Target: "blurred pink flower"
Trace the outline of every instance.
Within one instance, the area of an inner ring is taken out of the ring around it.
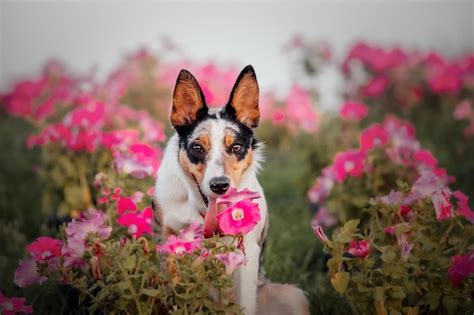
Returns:
[[[423,149],[419,149],[419,150],[415,152],[413,157],[414,157],[415,162],[421,163],[421,164],[430,168],[430,169],[434,169],[437,166],[438,162],[437,160],[430,151]]]
[[[471,102],[469,100],[465,100],[456,105],[455,109],[453,113],[453,117],[458,120],[461,120],[470,119],[473,113],[472,108]]]
[[[368,113],[368,108],[365,104],[352,101],[347,101],[349,102],[344,103],[341,108],[340,111],[340,117],[343,119],[353,121],[360,121],[366,117]]]
[[[329,194],[335,183],[336,173],[332,164],[322,170],[322,174],[317,178],[315,183],[308,192],[308,198],[310,202],[315,203],[321,203]]]
[[[23,297],[19,297],[21,298],[15,297],[9,298],[2,293],[0,291],[0,313],[6,315],[13,315],[17,313],[28,313],[28,314],[33,312],[33,308],[31,306],[25,305],[26,301],[27,300]]]
[[[453,192],[453,196],[457,199],[457,214],[460,215],[464,216],[468,221],[474,224],[474,211],[471,210],[469,206],[469,197],[460,191],[458,190]]]
[[[216,258],[220,260],[225,266],[225,270],[228,275],[232,274],[235,270],[236,269],[242,265],[247,261],[245,255],[239,254],[232,252],[228,252],[230,253],[220,254],[215,254]]]
[[[313,105],[309,91],[305,90],[301,87],[297,85],[293,85],[291,90],[285,101],[286,109],[286,116],[289,123],[293,125],[293,128],[301,129],[305,131],[310,133],[318,131],[318,122],[319,118],[317,114]]]
[[[362,89],[365,96],[369,97],[374,98],[381,96],[384,92],[388,86],[390,82],[388,78],[385,76],[381,75],[375,77],[368,82]]]
[[[436,212],[436,216],[438,220],[443,220],[449,218],[453,216],[453,208],[450,200],[451,193],[449,189],[443,185],[438,177],[432,172],[428,171],[424,171],[414,184],[413,183],[412,191],[419,194],[422,197],[427,197],[431,198],[433,204]]]
[[[111,235],[112,228],[105,225],[104,215],[100,212],[94,210],[87,219],[84,214],[80,219],[73,219],[67,226],[65,230],[68,241],[68,244],[71,240],[80,241],[85,241],[88,239],[92,239],[97,238],[101,240],[107,239]]]
[[[359,258],[364,258],[371,254],[370,242],[366,240],[357,241],[353,240],[352,240],[348,249],[348,252],[352,255]]]
[[[41,284],[45,282],[47,278],[39,273],[38,270],[35,259],[33,257],[24,260],[20,260],[19,265],[15,272],[14,277],[14,283],[20,287],[26,287],[35,284]]]
[[[157,245],[156,250],[161,253],[165,253],[177,255],[181,255],[187,253],[192,253],[201,246],[202,241],[204,238],[204,233],[203,226],[197,222],[193,222],[186,228],[181,230],[178,236],[172,235],[169,236],[166,241],[163,245]],[[209,255],[205,253],[201,255]],[[203,260],[205,257],[202,257]]]
[[[121,226],[127,227],[130,235],[137,238],[141,237],[143,233],[152,234],[153,232],[152,228],[153,218],[153,212],[151,208],[145,208],[142,212],[138,212],[128,213],[122,215],[117,219],[117,223]]]
[[[113,153],[115,161],[115,166],[118,171],[122,173],[131,175],[138,178],[143,178],[147,176],[156,176],[156,173],[160,164],[162,153],[161,149],[157,147],[151,147],[150,145],[143,143],[133,143],[127,151],[116,151]]]
[[[251,200],[260,197],[248,197],[245,199],[231,204],[231,206],[217,214],[216,218],[217,218],[220,230],[225,234],[230,235],[236,235],[240,233],[245,234],[249,233],[258,223],[260,220],[260,210],[258,204],[251,201]],[[227,202],[220,202],[226,204],[230,204]]]
[[[29,244],[26,248],[28,252],[32,255],[37,262],[41,262],[46,261],[53,258],[61,255],[61,249],[63,242],[59,240],[48,237],[43,236],[36,239],[36,240]]]
[[[335,157],[333,162],[335,174],[335,178],[337,182],[342,182],[349,176],[360,177],[364,172],[364,168],[365,156],[364,152],[356,150],[349,150],[344,152],[338,152]]]
[[[451,283],[453,287],[457,287],[463,282],[465,278],[469,277],[470,275],[474,273],[474,251],[471,251],[462,256],[459,255],[451,257],[451,265],[448,271]]]
[[[131,198],[120,197],[122,198],[119,198],[116,204],[116,210],[119,215],[121,215],[128,211],[130,211],[132,212],[137,210],[137,206],[134,201],[133,202]]]
[[[192,243],[182,241],[181,239],[174,235],[170,235],[167,239],[165,243],[162,245],[157,245],[156,247],[156,251],[162,253],[177,255],[179,256],[184,254],[193,252],[194,248],[193,249]]]
[[[446,65],[441,67],[437,67],[429,70],[427,81],[428,81],[428,85],[432,92],[439,94],[454,94],[458,93],[461,89],[463,84],[462,77],[463,73],[459,66],[455,65]]]
[[[311,226],[318,226],[318,225],[326,228],[332,226],[338,222],[337,218],[333,215],[329,213],[325,207],[321,207],[316,213],[313,217],[311,221]]]
[[[388,141],[388,134],[384,127],[380,123],[376,123],[367,128],[361,132],[360,137],[360,145],[361,151],[365,152],[378,146],[384,146]]]

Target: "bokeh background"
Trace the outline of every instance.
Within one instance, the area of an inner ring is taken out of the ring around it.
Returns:
[[[346,314],[352,308],[328,283],[325,264],[327,259],[311,228],[311,221],[323,203],[307,194],[322,170],[332,162],[336,153],[356,146],[361,130],[394,114],[414,125],[420,146],[430,151],[437,167],[447,169],[447,174],[457,178],[452,187],[474,197],[474,117],[472,111],[474,83],[474,1],[399,1],[231,2],[73,1],[4,1],[0,1],[0,131],[0,270],[0,290],[10,295],[23,294],[42,313],[65,313],[70,306],[62,288],[47,285],[50,290],[20,289],[11,282],[19,259],[24,258],[24,246],[40,234],[57,235],[58,226],[89,206],[98,206],[93,186],[95,173],[110,171],[111,165],[120,166],[117,155],[108,155],[99,144],[88,149],[87,143],[72,145],[53,138],[45,129],[48,125],[59,122],[76,106],[88,108],[88,101],[75,101],[71,95],[86,94],[111,104],[146,112],[147,117],[122,110],[109,110],[108,114],[123,115],[124,121],[105,122],[100,132],[127,127],[136,128],[145,135],[150,125],[169,136],[171,132],[167,120],[171,91],[176,75],[182,67],[189,68],[206,88],[206,96],[222,106],[240,69],[251,63],[256,70],[262,94],[261,105],[264,118],[258,135],[267,143],[267,161],[260,177],[270,206],[271,228],[264,259],[268,276],[275,281],[295,283],[306,291],[314,314]],[[21,89],[19,83],[49,82],[38,89],[57,88],[57,77],[65,79],[64,94],[58,93],[54,102],[72,104],[38,113],[38,95],[31,88]],[[370,112],[353,125],[340,117],[339,110],[349,100],[367,104]],[[130,187],[145,191],[153,182],[153,174],[146,169]],[[346,195],[326,206],[335,209],[362,209],[365,201],[345,203]],[[165,141],[161,134],[148,142],[159,158]],[[85,174],[87,183],[82,182],[76,157],[84,158],[89,168]],[[46,301],[50,297],[63,297],[57,307]],[[333,225],[332,218],[320,216],[318,222]],[[364,188],[362,193],[371,198],[374,191]],[[137,173],[122,170],[135,181]],[[74,162],[69,173],[65,160]],[[358,191],[352,184],[342,189]],[[394,184],[380,190],[387,193]],[[18,103],[11,102],[16,94]]]

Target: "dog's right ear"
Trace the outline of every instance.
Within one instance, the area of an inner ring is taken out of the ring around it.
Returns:
[[[208,110],[203,93],[195,77],[188,71],[183,69],[179,73],[173,95],[173,104],[170,117],[171,123],[175,129],[191,125],[197,120],[200,115],[205,115]]]

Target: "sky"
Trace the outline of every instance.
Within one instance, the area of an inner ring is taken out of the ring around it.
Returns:
[[[359,39],[364,39],[386,45],[400,44],[408,48],[437,49],[451,56],[474,48],[474,1],[335,1],[259,3],[239,2],[227,3],[209,2],[95,1],[12,1],[0,0],[0,93],[12,85],[13,81],[37,74],[48,58],[55,57],[64,61],[72,71],[85,72],[96,66],[99,76],[103,76],[119,63],[124,54],[133,52],[142,46],[155,51],[159,49],[161,40],[164,36],[170,38],[181,47],[181,53],[166,57],[174,60],[187,59],[200,62],[212,61],[241,65],[252,64],[256,70],[262,88],[285,89],[292,81],[288,59],[282,52],[282,47],[294,34],[301,34],[308,39],[324,39],[330,43],[337,57],[341,57],[351,43]]]

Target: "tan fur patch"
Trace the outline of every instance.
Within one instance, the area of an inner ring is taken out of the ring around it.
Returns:
[[[234,108],[236,112],[236,116],[239,121],[244,124],[250,127],[257,127],[259,120],[259,110],[258,106],[259,96],[259,89],[258,84],[255,78],[252,74],[249,73],[244,75],[238,83],[234,90],[234,93],[231,100],[231,104]]]
[[[189,159],[185,151],[180,151],[179,156],[179,161],[181,165],[182,168],[188,176],[193,177],[197,180],[198,183],[201,183],[203,179],[205,171],[205,165],[201,163],[197,164],[192,163]]]
[[[231,134],[226,134],[224,138],[224,144],[227,149],[228,149],[233,145],[235,140],[235,136]]]
[[[203,146],[204,150],[208,153],[211,147],[210,139],[209,135],[201,135],[197,140],[196,142]]]
[[[244,159],[239,161],[235,155],[231,154],[226,154],[224,161],[225,172],[229,177],[231,182],[231,186],[235,187],[239,185],[243,174],[251,165],[253,160],[253,150],[249,149]]]
[[[196,120],[197,112],[204,106],[205,102],[202,96],[200,87],[195,78],[188,71],[182,71],[179,75],[173,96],[173,105],[170,119],[173,126],[183,126],[191,123]]]

